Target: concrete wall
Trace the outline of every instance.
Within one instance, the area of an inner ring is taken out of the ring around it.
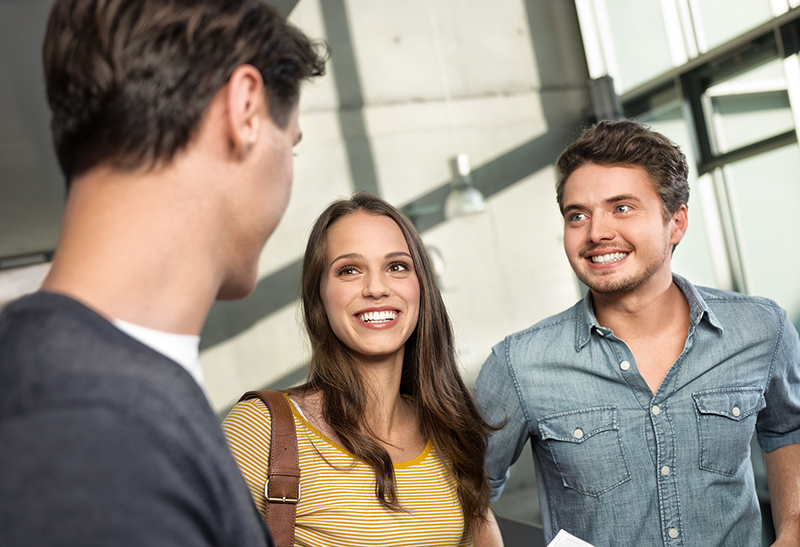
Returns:
[[[301,102],[302,143],[296,149],[294,194],[286,214],[260,259],[260,281],[253,295],[243,301],[216,303],[202,333],[200,358],[214,407],[222,416],[244,391],[270,386],[285,387],[302,381],[309,352],[297,302],[301,255],[313,220],[329,202],[359,190],[373,190],[413,214],[425,241],[440,261],[440,283],[455,328],[460,365],[470,383],[493,346],[505,336],[571,305],[579,296],[578,286],[562,250],[562,221],[555,202],[553,162],[589,113],[588,76],[573,2],[540,0],[298,0],[289,18],[311,36],[328,40],[333,54],[327,75],[304,89]],[[461,152],[470,155],[475,186],[486,196],[486,212],[445,221],[442,209],[450,188],[450,158]],[[513,470],[514,477],[497,509],[502,515],[540,524],[532,461],[527,452]],[[0,307],[13,298],[36,289],[49,268],[44,264],[0,271]],[[53,161],[46,135],[45,112],[26,127],[40,136],[36,150]],[[20,23],[42,26],[48,0],[36,0],[41,21],[20,17]],[[26,13],[20,0],[12,0],[4,13]],[[522,527],[521,537],[541,539],[541,531]],[[9,245],[28,238],[6,232]],[[20,140],[0,132],[0,145]],[[17,178],[35,181],[35,170]],[[50,212],[51,225],[61,215]],[[59,186],[50,179],[38,183]]]
[[[425,240],[442,258],[441,284],[456,331],[460,359],[466,377],[473,379],[494,342],[574,303],[579,291],[561,247],[562,222],[555,203],[553,161],[588,112],[587,75],[574,8],[569,2],[506,0],[300,0],[289,18],[311,36],[328,40],[333,57],[326,78],[305,88],[301,102],[303,141],[297,148],[295,185],[287,214],[267,246],[261,260],[262,279],[253,297],[245,301],[215,305],[204,333],[201,360],[216,409],[223,411],[245,390],[267,386],[285,386],[301,381],[308,353],[296,299],[301,251],[313,220],[330,201],[359,189],[376,191],[397,205],[417,212]],[[476,185],[487,197],[487,211],[482,214],[445,221],[440,210],[450,186],[449,158],[463,152],[470,155]]]
[[[287,214],[260,258],[260,282],[253,296],[241,302],[217,303],[203,331],[201,361],[215,408],[222,413],[246,390],[268,386],[285,386],[301,381],[309,354],[296,302],[302,250],[312,222],[328,202],[361,189],[375,191],[414,214],[425,240],[442,260],[441,284],[455,327],[460,358],[466,377],[473,378],[494,342],[574,303],[579,293],[561,247],[561,220],[555,204],[553,161],[588,114],[587,71],[573,2],[539,0],[281,0],[283,10],[296,3],[289,19],[311,36],[329,41],[333,54],[327,75],[304,89],[301,105],[302,143],[297,147],[295,186]],[[16,125],[18,133],[2,133],[1,143],[8,154],[11,144],[24,143],[51,168],[54,163],[40,78],[39,47],[50,0],[11,0],[3,4],[4,28],[27,29],[16,33],[37,39],[5,37],[26,55],[5,48],[5,69],[24,58],[26,78],[6,78],[3,107],[24,114],[27,97],[36,97],[36,113]],[[460,152],[470,155],[475,185],[487,198],[486,213],[445,221],[441,208],[450,186],[449,159]],[[0,307],[10,299],[36,289],[47,270],[47,264],[0,271]],[[49,210],[62,199],[61,178],[34,170],[3,179],[1,184],[36,184],[53,188],[55,195],[42,206],[54,235],[60,214]],[[5,243],[25,242],[30,230],[15,222],[1,234]],[[37,206],[7,202],[8,211]],[[0,172],[20,171],[5,161]],[[22,133],[39,135],[36,139],[22,139]]]

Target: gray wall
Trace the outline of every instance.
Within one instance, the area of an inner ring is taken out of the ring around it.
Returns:
[[[588,114],[587,72],[573,3],[541,0],[425,0],[401,2],[386,0],[299,0],[289,18],[310,35],[329,41],[333,55],[327,76],[305,88],[300,108],[304,140],[297,149],[295,185],[287,214],[265,250],[260,263],[261,280],[253,297],[240,302],[220,303],[213,308],[203,335],[201,359],[215,407],[224,411],[239,394],[248,389],[299,381],[308,356],[296,303],[300,255],[311,223],[329,201],[361,189],[376,191],[414,214],[427,242],[441,259],[440,280],[456,329],[463,371],[472,378],[492,345],[503,337],[569,305],[579,294],[561,247],[561,218],[555,206],[553,160]],[[32,253],[49,253],[55,248],[63,203],[63,181],[52,152],[41,72],[40,49],[49,0],[0,0],[0,261]],[[470,156],[475,184],[487,198],[486,213],[446,221],[441,210],[451,179],[449,159],[462,151]],[[0,304],[19,294],[34,290],[47,270],[46,265],[0,270]],[[288,10],[296,2],[285,0],[281,9]]]
[[[580,295],[562,248],[562,221],[555,203],[553,161],[589,113],[588,76],[573,2],[541,0],[299,0],[289,18],[311,36],[328,40],[333,53],[327,76],[305,88],[301,103],[302,142],[297,148],[293,196],[287,214],[260,258],[261,279],[253,296],[243,301],[216,304],[202,334],[201,360],[214,406],[223,413],[244,391],[269,385],[284,386],[301,381],[308,353],[296,301],[302,249],[313,219],[330,201],[362,189],[376,191],[413,214],[427,244],[440,259],[440,281],[456,332],[460,362],[468,381],[474,377],[494,342],[572,304]],[[0,0],[0,260],[55,249],[63,201],[63,183],[51,149],[39,54],[49,0]],[[450,158],[459,153],[470,154],[475,185],[486,196],[487,208],[484,214],[445,220],[441,208],[451,186]],[[526,455],[504,498],[512,501],[509,515],[525,520],[538,520],[530,457]],[[0,270],[0,305],[17,295],[36,289],[47,269],[46,265]],[[505,534],[541,539],[541,531],[508,520]]]

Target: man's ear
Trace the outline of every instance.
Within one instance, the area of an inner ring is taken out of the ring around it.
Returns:
[[[232,153],[238,158],[244,158],[257,141],[262,128],[263,116],[267,108],[262,76],[256,68],[251,65],[240,65],[233,72],[228,82],[227,107]]]
[[[685,234],[688,228],[688,211],[687,206],[684,204],[680,206],[679,210],[674,213],[671,218],[672,226],[672,231],[670,237],[670,244],[675,245],[681,241]]]

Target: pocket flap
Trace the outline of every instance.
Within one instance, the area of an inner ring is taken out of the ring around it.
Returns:
[[[601,407],[582,410],[571,411],[541,418],[538,422],[539,428],[542,438],[576,443],[580,443],[601,432],[612,430],[618,430],[617,411],[615,407]]]
[[[717,389],[696,393],[692,395],[698,410],[702,414],[708,414],[722,416],[737,421],[741,420],[763,409],[766,405],[761,388],[731,388],[729,389]]]

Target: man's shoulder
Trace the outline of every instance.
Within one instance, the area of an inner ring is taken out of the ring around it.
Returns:
[[[785,316],[786,312],[778,303],[771,299],[764,297],[745,294],[729,290],[691,285],[712,312],[719,314],[734,313],[738,314],[751,313],[762,313],[777,318]]]
[[[568,309],[554,315],[542,319],[526,329],[515,332],[507,336],[493,347],[493,353],[499,356],[503,355],[507,358],[512,358],[513,355],[521,355],[527,358],[544,353],[554,354],[563,352],[575,347],[576,337],[580,331],[578,327],[584,319],[582,315],[586,312],[584,303],[583,299]]]
[[[787,325],[791,325],[785,310],[773,300],[764,297],[748,295],[728,290],[693,285],[679,276],[673,277],[688,299],[693,317],[703,317],[727,336],[742,337],[755,340],[771,340],[783,333]]]
[[[177,421],[192,423],[213,422],[216,417],[208,406],[203,393],[190,376],[176,363],[126,335],[102,317],[79,303],[67,297],[50,293],[37,293],[24,298],[8,306],[0,315],[0,419],[35,413],[44,408],[83,409],[88,410],[102,408],[117,419],[140,419],[157,428],[165,428]],[[187,435],[192,428],[177,428],[176,434]]]
[[[56,531],[71,527],[70,519],[53,523],[52,516],[77,499],[88,513],[100,515],[110,503],[126,515],[114,522],[82,520],[86,530],[107,530],[115,537],[129,536],[128,544],[158,544],[167,528],[197,546],[206,543],[187,539],[213,525],[216,534],[239,538],[230,543],[265,545],[264,534],[215,415],[198,385],[180,365],[144,346],[81,305],[47,295],[33,295],[9,306],[0,316],[0,430],[5,442],[0,445],[0,467],[13,470],[0,479],[0,493],[18,500],[16,511],[24,522],[16,528],[30,532],[30,522],[43,506],[45,517]],[[24,495],[25,489],[40,488],[44,469],[49,475],[46,494]],[[36,332],[38,320],[47,328],[58,332]]]
[[[575,324],[581,317],[584,310],[584,301],[580,300],[571,307],[563,311],[540,320],[527,328],[508,335],[503,342],[513,342],[552,336],[563,336],[565,329],[573,333]]]
[[[755,306],[764,307],[772,309],[780,309],[780,307],[774,300],[764,297],[745,294],[729,290],[700,286],[693,286],[697,291],[709,305],[720,304],[726,304],[746,306]]]
[[[9,304],[0,314],[0,338],[3,348],[13,352],[24,348],[16,357],[22,359],[28,357],[35,358],[38,348],[49,349],[60,344],[76,346],[77,339],[85,339],[91,336],[106,339],[112,325],[100,315],[77,301],[65,295],[40,291],[21,298]]]

